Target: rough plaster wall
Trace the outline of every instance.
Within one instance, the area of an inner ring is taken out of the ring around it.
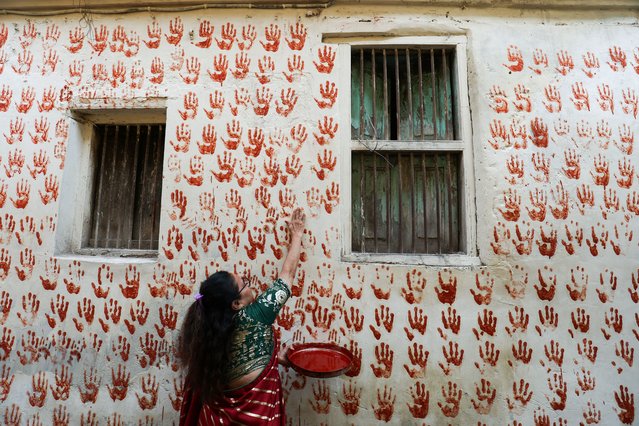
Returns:
[[[0,419],[8,424],[173,424],[181,393],[170,344],[197,282],[219,267],[255,275],[265,284],[276,273],[285,239],[283,217],[295,203],[305,207],[310,217],[304,257],[291,300],[279,318],[283,341],[334,339],[355,351],[359,370],[351,377],[315,381],[282,370],[290,424],[366,424],[378,421],[400,424],[632,424],[638,375],[632,361],[639,336],[637,238],[636,156],[638,56],[634,26],[613,26],[593,16],[578,21],[477,17],[461,12],[406,10],[359,16],[360,11],[331,9],[314,18],[284,12],[208,11],[155,15],[91,16],[95,37],[81,16],[34,19],[3,17],[0,26],[0,127],[2,150],[0,282]],[[338,158],[349,138],[349,123],[336,113],[348,95],[337,85],[341,65],[322,58],[321,32],[372,31],[428,32],[432,29],[468,33],[469,82],[478,196],[478,249],[485,267],[469,269],[344,264],[339,261],[340,168],[319,164],[325,151]],[[125,104],[146,96],[167,97],[168,114],[159,262],[155,263],[108,263],[53,257],[58,197],[65,161],[70,122],[65,114],[71,106]],[[207,36],[205,20],[211,24],[212,38]]]

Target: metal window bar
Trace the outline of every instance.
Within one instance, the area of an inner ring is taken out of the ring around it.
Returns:
[[[425,118],[423,88],[423,80],[422,57],[422,51],[420,47],[417,54],[418,62],[419,89],[419,93],[420,123],[420,130],[421,140],[425,140],[425,135],[424,122]]]
[[[357,222],[352,229],[353,251],[377,253],[383,252],[396,253],[453,253],[459,250],[459,238],[460,192],[458,188],[460,175],[461,153],[457,152],[432,153],[426,152],[406,154],[399,151],[386,151],[379,159],[380,154],[361,151],[353,153],[353,174],[358,180],[353,182],[352,192],[358,203],[353,216]],[[437,200],[446,200],[449,204],[438,209]],[[380,224],[385,231],[378,232]]]
[[[151,126],[147,124],[146,133],[146,140],[144,148],[144,152],[143,163],[147,163],[149,156],[150,145],[151,135]],[[140,223],[142,217],[140,216],[138,220],[134,225],[134,235],[137,235],[137,248],[142,250],[142,227]],[[148,172],[147,168],[142,168],[140,175],[140,182],[143,188],[148,187]],[[139,211],[142,205],[142,201],[140,197],[135,197],[136,205],[134,210]],[[137,232],[135,232],[135,225],[137,225]]]
[[[130,249],[150,249],[157,248],[159,232],[159,208],[161,192],[161,173],[164,133],[163,125],[154,124],[124,125],[97,125],[95,130],[97,147],[96,152],[100,158],[96,163],[94,179],[94,192],[89,235],[84,245],[89,248]],[[148,213],[152,211],[152,221],[144,220]]]
[[[357,108],[352,111],[354,120],[352,128],[352,139],[361,140],[414,141],[419,140],[454,140],[456,125],[455,121],[452,64],[454,60],[454,48],[418,48],[405,46],[400,48],[375,48],[359,47],[353,48],[352,59],[353,83],[352,92]]]
[[[461,152],[408,152],[379,150],[373,153],[353,152],[353,182],[353,213],[352,251],[368,252],[445,253],[458,251],[461,245],[459,228],[461,209],[459,185]],[[354,88],[359,104],[359,127],[352,126],[356,139],[380,139],[401,141],[426,140],[450,140],[454,139],[453,88],[450,64],[454,58],[454,49],[416,48],[403,46],[388,48],[353,48],[353,74],[359,80]],[[376,81],[381,75],[381,85]]]

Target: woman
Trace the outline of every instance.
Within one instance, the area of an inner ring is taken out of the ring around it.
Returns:
[[[294,210],[288,224],[290,232],[289,250],[277,279],[266,291],[257,297],[250,286],[251,280],[225,271],[217,272],[202,282],[198,293],[188,310],[182,326],[178,346],[178,355],[185,373],[185,391],[180,414],[180,425],[256,424],[265,425],[284,425],[285,419],[281,383],[278,371],[277,343],[274,337],[272,326],[279,311],[290,295],[289,286],[295,276],[300,257],[301,243],[306,218],[302,208]]]

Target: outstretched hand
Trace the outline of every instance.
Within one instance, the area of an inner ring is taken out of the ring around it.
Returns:
[[[298,207],[293,212],[288,222],[289,229],[293,235],[302,235],[304,231],[305,227],[306,216],[304,210]]]

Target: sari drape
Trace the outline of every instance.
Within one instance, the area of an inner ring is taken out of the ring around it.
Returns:
[[[278,370],[277,351],[274,351],[270,362],[258,377],[251,383],[238,389],[224,393],[223,397],[207,403],[203,403],[198,392],[194,392],[187,386],[183,399],[180,414],[180,426],[254,425],[277,426],[286,424],[281,381]]]

